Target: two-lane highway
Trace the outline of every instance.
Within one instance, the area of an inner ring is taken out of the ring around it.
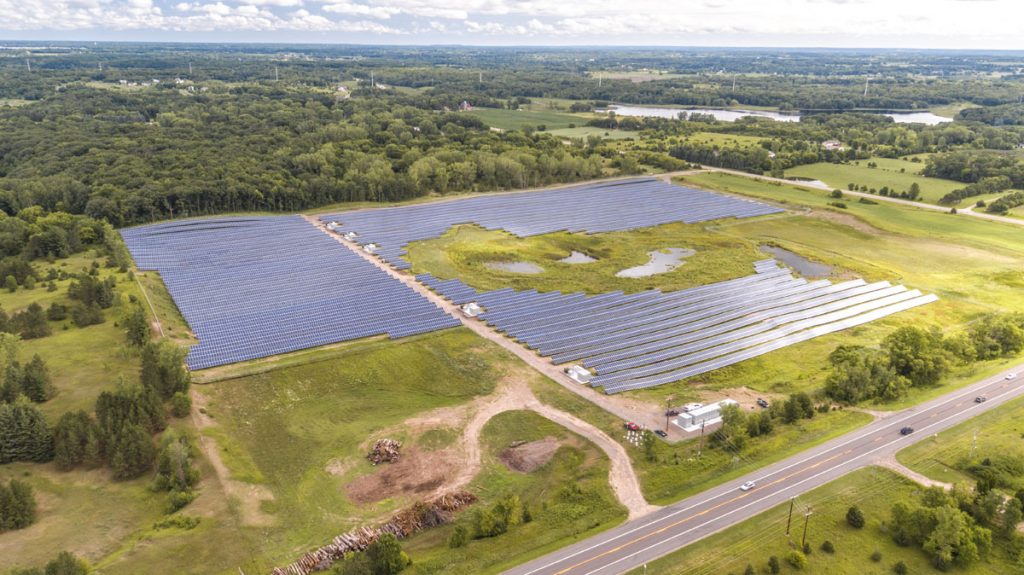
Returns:
[[[1024,372],[1020,378],[1006,379],[1008,375],[1024,369],[1023,364],[1008,371],[909,409],[891,414],[849,434],[662,509],[656,512],[507,571],[505,575],[611,575],[623,573],[715,533],[855,470],[869,465],[931,435],[948,428],[1024,394]],[[755,481],[756,487],[749,491],[739,491],[739,486],[747,481]],[[915,432],[902,436],[900,430],[910,426]],[[976,403],[977,396],[985,396],[987,401]]]

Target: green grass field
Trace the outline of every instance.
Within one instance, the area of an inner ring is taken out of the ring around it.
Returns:
[[[460,420],[426,433],[405,427],[401,422],[434,409],[454,408],[489,392],[505,376],[538,378],[501,349],[461,329],[389,342],[369,341],[305,356],[301,362],[284,362],[280,368],[241,374],[225,372],[221,381],[196,388],[216,424],[201,431],[218,444],[220,454],[233,479],[269,490],[273,500],[264,500],[258,508],[272,519],[272,524],[246,528],[250,543],[260,547],[242,566],[246,571],[264,572],[360,524],[372,522],[414,502],[421,487],[413,485],[391,493],[384,487],[379,499],[368,502],[354,499],[350,488],[376,471],[363,457],[370,441],[385,435],[403,442],[403,449],[429,453],[454,443]],[[607,487],[607,461],[593,446],[532,415],[514,413],[495,418],[485,429],[486,458],[484,471],[470,486],[487,506],[507,492],[517,492],[536,505],[536,524],[499,538],[474,543],[455,551],[446,548],[447,529],[426,532],[409,544],[419,573],[442,572],[456,556],[466,573],[493,572],[509,555],[493,554],[493,548],[512,548],[524,554],[554,547],[557,540],[611,525],[625,516]],[[495,450],[515,439],[532,440],[549,435],[566,439],[554,462],[530,477],[506,471],[495,460]],[[585,514],[562,518],[550,504],[545,510],[540,503],[568,481],[576,482],[593,492]]]
[[[904,465],[933,479],[949,483],[976,480],[966,471],[970,465],[979,463],[986,458],[1015,457],[1024,457],[1024,399],[1017,399],[986,413],[926,439],[899,452],[896,458]],[[1024,478],[1021,478],[1021,488],[1024,488]]]
[[[549,130],[569,128],[571,123],[581,127],[594,114],[577,114],[548,110],[513,110],[489,108],[477,108],[467,113],[474,115],[489,126],[505,130],[520,130],[526,128],[535,128],[542,125]]]
[[[817,163],[797,167],[786,171],[786,177],[799,177],[820,180],[837,189],[847,190],[848,184],[865,185],[871,188],[880,189],[884,186],[897,192],[907,191],[915,181],[920,186],[923,202],[937,204],[942,196],[956,189],[963,188],[966,184],[949,180],[930,178],[920,175],[920,171],[924,168],[924,163],[916,163],[901,159],[872,158],[848,164]],[[879,164],[877,168],[867,168],[868,161]],[[962,205],[970,205],[966,201]]]
[[[545,133],[564,138],[579,138],[584,139],[590,136],[596,136],[610,140],[617,140],[634,139],[640,136],[638,131],[619,130],[615,129],[611,130],[590,126],[579,126],[574,128],[564,128],[549,130]]]
[[[783,504],[671,554],[648,564],[646,570],[647,575],[716,575],[729,573],[740,574],[751,563],[759,573],[765,573],[770,556],[777,556],[783,565],[782,574],[799,573],[783,561],[794,540],[798,546],[802,536],[804,512],[813,511],[808,523],[807,540],[813,550],[803,573],[837,575],[890,575],[896,562],[903,561],[913,575],[940,573],[931,566],[925,553],[918,549],[898,546],[885,531],[883,523],[889,519],[892,505],[899,500],[911,500],[920,489],[918,485],[886,469],[868,468],[853,473],[798,497],[796,501],[791,536],[785,536],[789,505]],[[967,575],[1001,575],[1013,572],[1016,567],[998,546],[987,559],[957,572]],[[845,522],[845,514],[851,505],[859,506],[867,519],[864,529],[854,529]],[[835,552],[830,555],[819,548],[826,539],[834,544]],[[876,563],[869,558],[877,550],[882,560]],[[643,575],[645,569],[634,569],[630,575]]]
[[[766,138],[754,136],[725,134],[710,132],[697,132],[686,137],[685,141],[697,144],[724,147],[732,147],[749,148],[760,147],[760,142],[766,140]]]
[[[608,462],[603,452],[583,439],[531,412],[515,411],[499,414],[486,425],[482,437],[484,452],[484,469],[469,487],[483,499],[477,506],[485,506],[509,493],[517,494],[530,509],[534,520],[497,537],[472,541],[461,549],[448,548],[447,540],[458,523],[470,528],[473,510],[463,512],[454,524],[424,532],[410,539],[403,546],[413,561],[412,574],[480,575],[494,573],[588,536],[624,520],[627,513],[616,500],[607,482]],[[549,463],[529,474],[510,470],[497,459],[502,450],[513,442],[539,440],[547,437],[554,437],[562,443]],[[583,497],[563,495],[566,486],[576,485],[583,490]]]
[[[611,234],[572,234],[563,232],[520,239],[506,232],[485,230],[475,226],[457,226],[439,238],[411,244],[408,249],[408,259],[413,265],[413,273],[429,272],[446,279],[458,278],[470,285],[485,290],[512,287],[523,289],[578,291],[597,293],[616,290],[631,292],[654,288],[679,289],[751,274],[753,262],[765,258],[752,244],[726,237],[706,234],[702,225],[688,225],[679,223]],[[649,259],[648,252],[673,247],[690,248],[698,252],[673,271],[641,278],[619,278],[614,275],[624,269],[647,263]],[[495,270],[484,265],[489,262],[511,262],[515,261],[531,262],[543,268],[544,272],[537,274],[525,274]],[[572,249],[587,254],[598,261],[584,264],[568,264],[557,261],[569,255]]]

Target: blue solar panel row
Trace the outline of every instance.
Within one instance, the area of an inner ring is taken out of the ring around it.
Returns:
[[[455,303],[475,302],[485,309],[479,318],[516,340],[559,364],[577,360],[596,374],[590,383],[611,393],[663,384],[723,367],[792,344],[934,301],[936,297],[884,282],[850,281],[834,284],[824,280],[810,282],[794,277],[773,260],[756,261],[754,275],[669,293],[654,290],[631,294],[616,292],[597,295],[549,293],[506,289],[480,293],[457,280],[440,280],[426,273],[416,279]]]
[[[745,218],[783,211],[763,203],[675,185],[653,178],[635,178],[621,181],[582,185],[546,191],[488,195],[427,204],[355,211],[322,216],[320,220],[329,224],[338,234],[357,233],[356,241],[362,245],[375,244],[377,255],[396,268],[405,269],[410,266],[403,258],[406,246],[411,242],[439,237],[455,224],[476,224],[490,230],[504,230],[520,237],[524,237],[560,231],[595,233],[627,230],[674,222],[694,223],[722,218]]]
[[[395,338],[457,326],[459,322],[429,301],[339,244],[299,216],[289,217],[247,217],[204,219],[165,223],[122,230],[122,235],[140,270],[157,270],[200,343],[191,349],[186,359],[190,369],[201,369],[375,335],[386,335]]]

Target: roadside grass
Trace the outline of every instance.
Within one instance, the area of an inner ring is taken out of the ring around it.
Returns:
[[[552,381],[545,379],[531,383],[535,394],[544,402],[562,410],[572,413],[594,425],[622,444],[630,456],[645,496],[650,503],[661,505],[674,502],[730,480],[839,436],[871,422],[873,417],[865,413],[851,410],[836,410],[787,426],[776,422],[775,430],[767,436],[749,439],[742,448],[710,448],[706,438],[702,447],[699,437],[673,444],[659,440],[655,444],[655,461],[648,460],[644,450],[626,442],[621,420],[592,403]],[[696,389],[683,389],[675,398],[674,405],[696,398]]]
[[[912,574],[939,573],[920,549],[898,546],[885,530],[884,523],[890,519],[892,505],[900,500],[912,500],[922,487],[886,469],[872,467],[854,472],[796,498],[790,538],[785,533],[790,505],[785,503],[650,563],[646,567],[631,570],[630,575],[712,575],[743,572],[747,564],[753,565],[758,573],[767,573],[768,558],[776,555],[782,565],[782,573],[799,573],[783,559],[793,548],[790,541],[798,545],[801,539],[805,512],[814,511],[808,521],[807,540],[812,549],[804,573],[838,575],[890,575],[896,562],[903,561]],[[956,572],[972,575],[998,575],[1013,572],[1016,567],[1003,548],[996,546],[986,559]],[[853,529],[845,521],[846,511],[855,504],[865,514],[866,524],[862,529]],[[833,542],[835,552],[830,554],[819,549],[825,540]],[[877,550],[882,560],[876,563],[869,558]]]
[[[966,108],[977,107],[977,104],[966,102],[959,102],[943,105],[938,105],[930,107],[929,110],[936,115],[948,118],[955,118],[959,112]]]
[[[971,465],[981,463],[985,458],[999,459],[1006,457],[1024,457],[1024,399],[1015,399],[984,414],[927,438],[897,453],[897,460],[909,468],[935,480],[951,483],[967,481],[973,483],[976,479],[967,472]],[[1024,488],[1024,478],[1020,478],[1020,487]]]
[[[242,566],[246,571],[265,572],[274,566],[289,563],[301,554],[360,524],[381,518],[414,501],[405,496],[393,497],[366,506],[351,501],[343,488],[354,479],[375,470],[363,457],[368,442],[387,429],[390,436],[412,446],[418,439],[397,425],[415,415],[434,408],[456,406],[492,391],[513,357],[462,328],[380,344],[354,345],[316,361],[308,356],[304,362],[196,387],[216,425],[200,431],[219,443],[221,455],[234,480],[258,481],[273,494],[273,500],[261,503],[261,510],[273,517],[273,526],[251,528],[260,549]]]
[[[592,118],[594,114],[574,114],[549,110],[513,110],[490,108],[477,108],[466,113],[476,116],[488,126],[505,130],[521,130],[525,128],[536,128],[543,125],[546,129],[552,129],[571,128],[570,123],[580,126],[586,123],[588,119]]]
[[[497,415],[485,426],[481,438],[484,468],[469,488],[481,498],[479,502],[459,515],[453,524],[425,531],[402,543],[413,562],[409,572],[414,575],[440,573],[455,575],[492,574],[590,536],[621,522],[626,518],[626,511],[617,501],[607,481],[608,463],[607,456],[591,443],[532,412],[512,411]],[[448,546],[448,540],[456,525],[464,525],[472,534],[472,517],[476,509],[488,508],[507,494],[516,494],[531,511],[533,522],[513,527],[508,533],[492,538],[472,540],[464,547],[453,549]],[[513,472],[498,460],[501,451],[513,442],[538,440],[551,436],[563,442],[549,463],[530,473]],[[579,495],[566,490],[574,486],[582,490]]]
[[[928,203],[937,204],[942,196],[956,189],[963,188],[966,184],[950,180],[921,176],[920,172],[924,167],[924,163],[917,163],[900,159],[874,158],[856,161],[856,163],[838,164],[824,162],[795,167],[786,171],[786,178],[797,177],[814,179],[823,181],[833,188],[846,191],[849,183],[853,183],[859,186],[865,185],[869,188],[880,189],[884,186],[899,193],[909,190],[910,186],[916,182],[920,187],[922,200]],[[878,168],[870,168],[866,165],[870,162],[878,163]],[[968,205],[966,201],[962,205]]]
[[[675,290],[747,275],[753,272],[753,262],[766,257],[750,243],[724,236],[706,234],[703,225],[672,224],[610,234],[575,234],[563,232],[520,238],[503,231],[488,231],[473,225],[456,226],[438,238],[410,244],[407,258],[413,265],[413,273],[429,272],[444,279],[457,278],[482,291],[507,287],[553,291],[598,293],[617,290],[633,292],[651,289]],[[689,248],[697,251],[672,272],[640,278],[615,278],[617,271],[648,263],[648,252],[672,247]],[[522,274],[491,269],[486,262],[532,262],[545,270],[538,274]],[[574,250],[589,255],[598,261],[585,264],[570,264],[558,262]]]

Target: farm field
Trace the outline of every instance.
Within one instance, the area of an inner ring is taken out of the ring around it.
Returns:
[[[928,203],[938,204],[941,197],[956,189],[963,188],[966,184],[949,180],[930,178],[920,175],[920,171],[924,168],[924,162],[918,163],[900,159],[871,158],[848,164],[819,163],[796,167],[786,171],[786,177],[799,177],[820,180],[832,187],[845,191],[850,183],[878,190],[884,186],[898,193],[906,192],[915,181],[920,187],[922,200]],[[866,165],[870,162],[876,163],[878,168],[870,168]]]
[[[766,138],[737,134],[726,134],[711,132],[696,132],[696,133],[686,136],[685,141],[697,144],[726,147],[733,147],[748,148],[759,147],[761,142],[766,140]]]
[[[913,499],[921,487],[887,469],[872,467],[855,472],[796,498],[791,538],[785,535],[789,506],[785,504],[758,515],[676,552],[649,563],[646,570],[649,575],[714,575],[726,573],[742,573],[749,563],[760,573],[767,569],[769,557],[777,556],[782,564],[782,573],[800,573],[785,562],[784,557],[791,551],[790,540],[799,543],[802,534],[804,512],[814,510],[809,520],[807,540],[812,549],[805,572],[835,575],[890,575],[896,562],[905,562],[909,572],[917,575],[941,572],[932,567],[925,553],[919,549],[897,545],[882,524],[890,519],[892,505],[897,501]],[[967,575],[999,575],[1012,572],[1015,567],[1003,548],[995,547],[988,559],[955,571]],[[845,515],[851,505],[859,506],[867,520],[863,529],[855,529],[846,524]],[[826,553],[819,548],[826,539],[834,544],[834,553]],[[876,562],[869,557],[877,551],[882,557]],[[642,575],[644,570],[636,569],[629,575]]]
[[[355,526],[381,519],[426,496],[457,474],[459,461],[457,441],[468,414],[468,402],[489,395],[506,378],[540,378],[503,352],[462,328],[380,344],[352,345],[318,360],[313,353],[300,364],[222,380],[196,388],[196,396],[210,420],[199,431],[215,443],[232,482],[242,486],[248,500],[236,501],[241,523],[260,541],[260,549],[243,567],[260,571],[291,562],[302,553]],[[533,507],[536,525],[523,527],[524,533],[484,540],[450,552],[446,542],[451,527],[426,532],[411,541],[409,550],[422,573],[436,572],[448,563],[454,552],[465,559],[466,573],[489,572],[496,558],[486,550],[515,544],[522,552],[554,545],[560,538],[609,525],[626,517],[607,487],[607,459],[590,444],[531,414],[510,411],[484,426],[485,452],[483,472],[468,487],[482,498],[474,507],[490,506],[506,494],[518,494]],[[558,460],[535,475],[511,472],[495,461],[494,451],[512,441],[541,439],[549,434],[564,442]],[[560,516],[555,501],[543,510],[538,498],[574,481],[593,495],[593,506],[571,520]],[[403,463],[374,469],[363,457],[373,440],[386,436],[403,442]]]
[[[1024,400],[1017,399],[988,412],[982,417],[963,423],[900,451],[897,455],[897,460],[908,467],[932,479],[948,483],[973,482],[979,478],[970,472],[971,466],[979,466],[987,459],[999,469],[1012,469],[1015,461],[1024,461],[1024,443],[1021,438],[1024,431]],[[1010,470],[1018,484],[1008,491],[1024,488],[1024,479]]]
[[[540,111],[499,109],[493,108],[477,108],[466,113],[474,115],[489,126],[505,130],[521,130],[525,128],[536,128],[542,125],[548,130],[570,128],[570,124],[581,126],[594,115],[590,114],[572,114],[564,112],[546,110]]]

